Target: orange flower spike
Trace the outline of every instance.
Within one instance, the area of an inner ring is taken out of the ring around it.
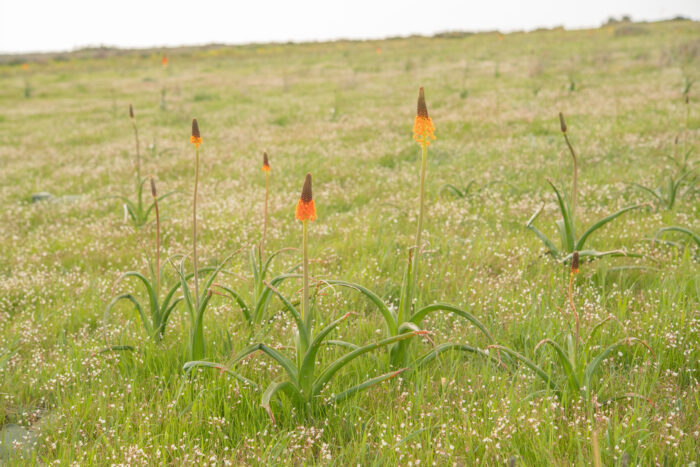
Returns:
[[[190,141],[193,144],[197,147],[202,143],[202,139],[200,133],[197,120],[195,117],[192,122],[192,132],[191,136]]]
[[[428,114],[427,105],[426,107],[424,92],[424,88],[420,86],[417,107],[417,114],[415,118],[413,130],[413,137],[421,146],[428,146],[430,143],[430,139],[435,140],[436,138],[434,134],[435,129],[431,119]]]
[[[269,163],[268,155],[265,151],[263,154],[263,158],[262,171],[267,172],[269,172],[271,169]]]
[[[312,194],[312,181],[311,174],[307,173],[300,198],[296,207],[296,219],[303,222],[309,220],[314,221],[316,218],[316,212],[315,205]]]
[[[163,69],[164,68],[166,68],[168,64],[168,60],[167,55],[164,54],[161,61]]]

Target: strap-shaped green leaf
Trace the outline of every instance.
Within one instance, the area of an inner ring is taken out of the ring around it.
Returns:
[[[398,330],[398,324],[395,315],[391,312],[386,304],[377,294],[365,287],[358,284],[340,280],[324,280],[323,282],[329,285],[338,285],[353,289],[363,294],[377,307],[384,318],[388,328],[390,335],[396,335]]]
[[[548,182],[553,189],[556,195],[563,221],[562,226],[564,230],[564,237],[566,241],[563,245],[567,251],[573,251],[575,240],[575,232],[568,205],[557,188],[549,179]]]
[[[572,391],[579,392],[581,388],[580,382],[577,376],[573,365],[566,353],[556,342],[551,339],[544,339],[537,344],[535,351],[541,346],[548,344],[554,349],[561,366],[565,373],[569,382],[569,386]]]
[[[646,206],[645,204],[638,204],[640,205],[629,206],[622,209],[598,221],[588,228],[584,233],[578,240],[575,247],[575,250],[582,250],[588,237],[594,232],[603,226],[626,212]]]
[[[561,393],[557,386],[551,379],[544,370],[543,370],[537,365],[529,359],[523,355],[509,348],[499,345],[490,345],[488,349],[494,348],[503,351],[507,354],[519,360],[535,372],[535,374],[541,378],[557,395],[560,395]]]
[[[150,323],[145,315],[142,307],[133,295],[129,294],[121,294],[113,299],[107,306],[105,310],[103,319],[105,324],[107,324],[110,312],[113,307],[121,300],[128,300],[134,305],[147,332],[151,336],[153,330]]]
[[[228,375],[246,384],[251,386],[256,389],[258,389],[257,384],[226,367],[220,364],[212,362],[200,360],[195,361],[189,361],[184,364],[183,370],[188,373],[197,368],[208,368],[216,370],[220,372]]]
[[[435,311],[445,311],[453,313],[469,321],[482,331],[483,334],[488,338],[491,343],[493,339],[487,328],[474,316],[470,313],[453,305],[444,303],[439,303],[424,307],[417,311],[409,320],[419,326],[425,316]]]
[[[404,368],[399,370],[391,372],[369,379],[338,394],[332,397],[333,402],[340,402],[357,393],[368,389],[374,386],[397,376],[408,368]]]
[[[408,339],[420,334],[419,332],[410,332],[386,338],[374,343],[363,346],[339,358],[329,365],[316,379],[312,388],[312,395],[317,395],[338,370],[339,370],[356,358],[366,353],[377,349],[403,340]]]
[[[484,357],[495,362],[495,363],[500,364],[500,360],[494,357],[489,353],[479,348],[464,344],[452,343],[444,343],[437,346],[429,352],[417,359],[415,363],[415,368],[419,368],[435,359],[442,353],[449,351],[457,351],[473,353]]]

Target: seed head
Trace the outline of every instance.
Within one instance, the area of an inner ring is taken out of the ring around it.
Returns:
[[[152,195],[154,199],[157,198],[157,194],[155,182],[153,175],[151,175],[150,178],[150,183]]]
[[[423,87],[419,87],[419,95],[417,103],[417,116],[424,118],[429,118],[428,112],[425,100],[424,89]]]
[[[687,93],[685,96],[685,103],[686,105],[689,104],[689,96]]]
[[[269,172],[271,169],[269,164],[268,155],[265,151],[263,154],[263,161],[262,170],[266,172]]]
[[[197,120],[195,117],[192,122],[192,131],[190,141],[197,147],[202,143],[202,139],[200,133]]]
[[[130,104],[129,107],[129,113],[130,119],[134,120],[134,113],[132,104]]]
[[[560,127],[563,134],[567,132],[567,126],[562,112],[559,112]]]
[[[579,253],[578,251],[574,251],[572,256],[571,267],[571,274],[577,274],[579,271]]]
[[[312,177],[310,173],[307,173],[306,176],[301,195],[301,200],[306,203],[307,203],[313,200],[312,191]]]

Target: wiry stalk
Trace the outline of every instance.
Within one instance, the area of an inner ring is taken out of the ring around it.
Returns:
[[[422,150],[421,173],[420,177],[419,200],[419,214],[418,221],[415,244],[415,253],[413,256],[412,272],[410,280],[410,291],[407,297],[409,301],[406,305],[407,309],[411,309],[413,299],[412,295],[413,291],[417,289],[416,285],[418,277],[418,267],[421,250],[422,235],[424,215],[425,199],[425,180],[427,164],[427,144],[421,144]]]
[[[308,258],[308,221],[304,220],[302,223],[303,229],[303,280],[302,313],[302,319],[306,325],[307,331],[310,334],[311,333],[311,325],[312,321],[309,306],[309,281]]]
[[[569,301],[569,305],[573,316],[575,321],[576,331],[576,335],[575,344],[578,349],[579,337],[580,333],[579,316],[576,310],[575,305],[573,299],[573,287],[575,276],[578,272],[579,266],[579,255],[577,251],[574,251],[572,258],[572,262],[569,277],[568,297]]]
[[[572,223],[574,222],[577,203],[577,157],[574,149],[571,144],[567,134],[567,127],[564,118],[563,114],[559,112],[561,130],[564,136],[567,145],[569,149],[573,159],[573,164],[574,168],[573,175],[572,192],[571,196],[572,200],[571,213]]]
[[[195,174],[194,183],[193,206],[193,262],[194,272],[195,294],[195,302],[198,309],[199,306],[199,284],[198,268],[197,245],[197,195],[199,171],[199,159],[198,146],[195,146]]]
[[[592,429],[592,441],[593,459],[593,463],[594,467],[602,467],[601,455],[600,451],[597,428]]]
[[[158,292],[160,288],[160,227],[159,212],[157,196],[156,188],[154,180],[152,176],[150,180],[151,185],[151,189],[154,202],[154,208],[156,220],[156,262],[155,266],[156,272],[156,291]]]
[[[135,137],[136,153],[136,166],[137,180],[137,184],[141,183],[140,155],[140,145],[138,133],[138,129],[136,125],[133,110],[133,108],[130,104],[130,114],[131,122],[134,132]]]
[[[424,199],[425,181],[427,162],[427,145],[423,144],[422,147],[422,152],[421,173],[420,178],[419,201],[419,215],[416,236],[415,246],[418,252],[420,252],[421,246],[423,225],[424,213]]]
[[[268,209],[269,187],[269,171],[265,171],[265,176],[266,188],[265,192],[264,215],[264,220],[263,231],[261,240],[260,245],[260,256],[261,264],[263,260],[264,246],[268,221]]]

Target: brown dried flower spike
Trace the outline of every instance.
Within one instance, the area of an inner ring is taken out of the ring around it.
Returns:
[[[200,133],[197,120],[195,117],[192,122],[192,132],[190,140],[197,148],[202,142],[202,139]]]
[[[578,251],[574,251],[572,256],[571,269],[571,274],[578,274],[579,270],[579,253]]]
[[[132,119],[136,118],[134,117],[134,113],[132,104],[130,104],[129,107],[129,113],[130,119],[134,120]]]
[[[263,154],[263,161],[262,170],[266,172],[269,172],[271,169],[269,164],[268,155],[265,151]]]
[[[562,133],[566,133],[567,131],[567,126],[562,112],[559,112],[560,126]]]

